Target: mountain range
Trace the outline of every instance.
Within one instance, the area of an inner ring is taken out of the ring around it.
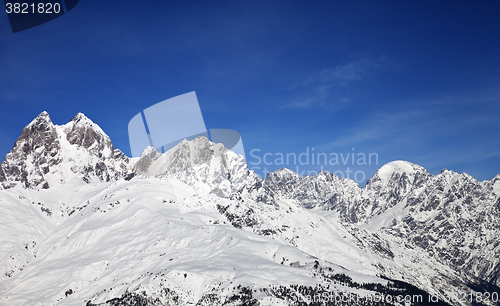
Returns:
[[[148,146],[140,157],[130,158],[114,147],[110,139],[99,126],[80,113],[65,125],[53,125],[48,113],[43,112],[25,127],[0,167],[0,305],[405,305],[498,305],[500,289],[500,174],[490,181],[479,182],[468,174],[444,170],[434,176],[418,165],[405,161],[394,161],[380,167],[363,188],[355,181],[325,172],[304,177],[286,168],[270,173],[263,179],[249,169],[243,157],[204,137],[182,142],[163,154]]]

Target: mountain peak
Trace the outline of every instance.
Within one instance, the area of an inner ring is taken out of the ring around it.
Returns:
[[[53,124],[48,113],[45,111],[44,111],[41,113],[26,126],[25,128],[30,128],[34,126],[52,126]]]
[[[115,159],[113,146],[110,139],[98,125],[94,123],[82,113],[78,113],[69,123],[60,126],[53,124],[48,113],[44,111],[37,116],[33,121],[24,128],[14,147],[6,156],[4,161],[0,166],[0,189],[10,188],[19,184],[29,188],[45,188],[66,182],[78,176],[88,183],[92,180],[105,181],[118,178],[128,171],[126,166],[128,159],[120,154],[119,159]]]
[[[79,121],[83,119],[86,119],[91,120],[82,113],[80,112],[76,114],[70,121]]]
[[[286,177],[288,178],[292,178],[296,180],[298,180],[301,178],[299,174],[287,168],[282,168],[275,171],[271,172],[267,174],[266,179],[269,177],[270,178],[274,178],[278,177],[282,179]]]
[[[392,183],[389,183],[394,180],[398,181],[405,177],[405,181],[410,184],[415,183],[415,179],[421,180],[422,178],[427,176],[428,174],[427,170],[421,166],[407,161],[397,160],[388,163],[384,165],[379,169],[375,173],[372,178],[367,181],[366,188],[372,190],[377,190],[379,191],[385,188]]]
[[[391,177],[395,173],[403,174],[404,173],[408,176],[412,176],[418,171],[425,171],[425,169],[419,165],[406,161],[398,160],[397,161],[393,161],[386,164],[381,167],[377,172],[378,175],[382,181],[387,182]]]
[[[82,113],[79,113],[71,119],[71,121],[63,126],[67,134],[67,139],[71,145],[75,144],[80,145],[86,148],[94,147],[94,150],[100,151],[105,150],[104,154],[107,156],[112,155],[114,149],[108,135],[96,124]]]
[[[153,154],[155,156],[160,154],[155,148],[151,146],[147,146],[144,150],[142,154],[141,153],[141,158],[145,156]]]
[[[82,113],[80,112],[74,116],[66,126],[73,128],[76,127],[89,127],[100,134],[106,135],[107,138],[107,136],[103,130],[95,123],[89,118]]]

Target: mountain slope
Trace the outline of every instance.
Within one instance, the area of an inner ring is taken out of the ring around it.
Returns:
[[[491,181],[478,182],[468,175],[445,170],[434,177],[421,166],[402,161],[395,161],[381,167],[363,188],[353,181],[325,172],[303,178],[289,169],[277,170],[261,180],[253,171],[249,171],[244,158],[203,137],[181,142],[163,155],[148,147],[139,158],[130,159],[114,148],[108,136],[90,120],[80,113],[64,126],[53,125],[47,113],[42,113],[26,127],[0,167],[0,234],[0,303],[10,305],[163,305],[174,304],[295,305],[321,295],[328,297],[356,296],[356,301],[335,301],[330,304],[388,305],[398,301],[374,300],[374,297],[414,295],[418,299],[412,305],[427,305],[430,298],[438,298],[443,304],[464,305],[493,305],[492,297],[483,301],[467,299],[468,294],[499,293],[499,240],[500,174]]]
[[[13,230],[10,236],[13,252],[7,260],[24,264],[2,282],[2,303],[8,305],[83,305],[88,302],[99,304],[134,293],[164,304],[174,300],[181,305],[192,303],[234,300],[240,299],[242,288],[251,292],[250,297],[263,304],[274,305],[290,300],[307,300],[309,295],[297,288],[316,288],[332,295],[345,293],[362,296],[383,292],[392,286],[388,280],[347,270],[339,266],[303,253],[285,242],[240,230],[230,225],[219,213],[217,207],[230,205],[232,201],[212,195],[200,194],[191,187],[175,179],[160,180],[147,178],[88,185],[80,184],[37,191],[15,188],[3,192],[2,208],[11,208],[2,215],[2,232],[7,227]],[[20,217],[33,221],[31,227],[20,221]],[[279,288],[288,288],[286,296],[279,295]],[[367,289],[350,287],[364,285]]]

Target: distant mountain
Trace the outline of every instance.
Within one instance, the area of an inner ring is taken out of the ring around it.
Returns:
[[[446,170],[435,176],[429,174],[423,167],[403,161],[397,161],[386,164],[378,170],[362,189],[350,179],[341,179],[332,174],[324,172],[316,176],[307,176],[302,178],[286,169],[269,174],[266,178],[264,186],[280,195],[280,199],[296,199],[303,207],[320,209],[336,216],[341,222],[354,225],[380,235],[389,241],[404,245],[407,249],[424,251],[428,257],[453,269],[456,273],[472,275],[482,280],[500,286],[500,234],[500,174],[490,181],[479,182],[466,173],[460,174]]]
[[[446,170],[432,176],[423,167],[403,161],[390,162],[379,169],[363,189],[354,181],[325,172],[303,177],[287,169],[270,172],[264,180],[249,170],[243,157],[203,137],[181,143],[162,155],[149,146],[139,158],[129,158],[114,148],[110,139],[98,126],[82,114],[76,115],[69,123],[59,126],[52,123],[46,111],[27,125],[0,167],[0,305],[496,305],[499,293],[500,174],[490,181],[479,182],[470,176]]]

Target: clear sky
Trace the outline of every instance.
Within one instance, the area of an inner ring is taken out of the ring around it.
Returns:
[[[359,171],[357,179],[361,184],[385,163],[395,160],[405,160],[421,165],[434,175],[444,168],[470,174],[481,181],[492,179],[500,169],[500,1],[144,1],[100,1],[80,0],[79,4],[67,14],[41,26],[13,34],[5,10],[0,12],[0,153],[3,157],[11,148],[25,125],[45,109],[56,124],[66,124],[77,112],[82,112],[103,128],[117,147],[130,156],[127,129],[128,121],[140,111],[160,101],[191,91],[196,91],[207,128],[226,128],[238,131],[242,137],[249,165],[262,175],[265,166],[269,171],[284,167],[301,172],[322,169],[345,175],[349,171]],[[370,165],[357,165],[364,153],[369,164],[368,153],[374,153]],[[313,153],[323,153],[319,166]],[[302,153],[302,164],[292,159]],[[355,162],[345,159],[354,152]],[[266,162],[257,163],[267,153]]]

